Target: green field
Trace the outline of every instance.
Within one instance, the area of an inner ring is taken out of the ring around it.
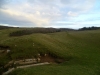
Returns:
[[[0,57],[0,64],[6,64],[8,61],[18,59],[25,58],[29,58],[33,56],[37,56],[35,55],[39,53],[42,54],[49,53],[54,56],[57,57],[61,58],[65,60],[63,63],[57,64],[53,64],[42,66],[38,66],[22,69],[17,69],[15,70],[11,73],[8,75],[100,75],[100,30],[82,31],[74,31],[64,32],[48,33],[44,34],[40,33],[35,33],[28,35],[12,37],[9,36],[10,33],[14,31],[21,30],[16,28],[14,29],[10,29],[0,30],[0,45],[2,45],[9,46],[11,50],[12,51],[8,54],[10,55],[5,54],[1,54]],[[34,42],[34,47],[33,45]]]

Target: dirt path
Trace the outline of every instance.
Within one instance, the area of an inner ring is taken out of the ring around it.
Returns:
[[[17,66],[17,68],[25,68],[35,66],[44,65],[51,64],[47,62],[42,63],[34,64],[22,66]],[[2,75],[6,75],[13,71],[14,70],[16,69],[14,68],[9,69],[6,73],[5,71]]]

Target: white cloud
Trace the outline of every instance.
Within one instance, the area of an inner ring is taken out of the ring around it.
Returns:
[[[78,15],[77,13],[70,11],[66,14],[68,14],[68,16],[75,17]]]
[[[34,14],[29,14],[22,12],[21,12],[14,10],[6,9],[8,10],[0,10],[3,12],[11,16],[12,17],[16,18],[16,21],[19,20],[21,21],[24,20],[26,21],[27,19],[27,21],[32,23],[38,26],[40,26],[44,24],[48,24],[48,19],[42,18],[39,16],[39,11],[37,14],[37,12]]]
[[[79,10],[84,11],[82,10],[86,11],[84,10],[89,10],[90,8],[94,6],[94,4],[95,0],[61,0],[62,5],[67,7],[71,9],[74,9],[74,11],[81,11]]]
[[[69,22],[67,21],[71,21],[77,18],[77,16],[79,16],[81,14],[87,13],[94,5],[94,1],[96,0],[16,0],[19,2],[17,2],[13,0],[9,0],[12,1],[14,2],[12,2],[9,4],[5,5],[6,7],[6,9],[1,9],[1,12],[3,12],[7,14],[8,15],[3,15],[5,16],[9,16],[9,19],[13,17],[13,19],[16,19],[13,21],[16,21],[15,24],[18,20],[19,22],[20,20],[19,25],[21,25],[21,22],[27,21],[27,23],[22,23],[25,24],[29,24],[29,21],[31,25],[34,26],[50,26],[48,25],[52,24],[57,21],[61,21],[63,20]],[[72,23],[74,23],[73,21]]]

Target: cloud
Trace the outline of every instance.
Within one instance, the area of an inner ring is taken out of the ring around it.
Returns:
[[[5,4],[5,0],[0,0],[0,8]]]
[[[43,26],[48,25],[51,20],[55,20],[56,18],[60,16],[60,13],[58,13],[59,9],[58,11],[54,6],[51,10],[51,7],[47,5],[47,7],[46,7],[43,5],[42,4],[40,5],[35,4],[35,7],[32,5],[28,3],[24,3],[23,5],[22,3],[20,8],[20,5],[19,7],[20,3],[19,5],[16,5],[16,7],[7,6],[9,7],[6,9],[1,9],[1,12],[3,12],[7,14],[6,16],[10,16],[14,18],[16,18],[16,22],[15,22],[16,24],[17,20],[22,20],[23,19],[24,20],[25,19],[30,22],[38,26]],[[5,16],[4,14],[3,16]]]
[[[87,10],[94,6],[94,4],[95,0],[60,0],[64,7],[65,6],[71,8],[69,9],[74,9],[74,11],[85,10]],[[86,7],[86,8],[85,9],[85,7]]]
[[[67,25],[70,24],[69,25],[74,24],[74,20],[76,20],[78,16],[85,14],[91,10],[94,5],[95,0],[7,0],[9,1],[5,0],[0,0],[0,13],[3,13],[1,14],[0,14],[1,18],[0,16],[0,23],[5,24],[13,25],[24,26],[50,26],[54,25],[54,24],[59,26],[60,25],[64,25],[69,26]],[[68,24],[63,23],[55,23],[58,21],[62,21],[71,22],[71,24],[68,23]],[[2,7],[6,7],[6,9],[5,9]],[[78,20],[77,21],[80,19],[78,17]]]
[[[24,24],[24,25],[28,25],[31,24],[32,26],[36,26],[37,25],[37,26],[41,26],[42,24],[48,24],[48,19],[45,19],[45,18],[43,19],[43,18],[41,18],[39,15],[40,15],[38,11],[33,14],[27,14],[27,13],[20,12],[15,10],[8,9],[8,10],[1,10],[2,13],[3,13],[3,15],[1,14],[0,15],[2,15],[2,17],[0,19],[8,23],[8,24],[13,24],[13,25],[21,25]],[[16,23],[14,24],[14,23]],[[6,15],[5,14],[6,14]],[[4,17],[5,16],[5,17]],[[32,25],[33,24],[33,25]]]
[[[34,24],[26,19],[21,17],[21,18],[10,13],[10,14],[6,12],[2,11],[0,11],[0,24],[4,24],[5,26],[5,24],[9,25],[13,26],[11,25],[16,26],[21,26],[30,25],[34,25]],[[17,14],[18,16],[18,13]]]
[[[70,10],[67,14],[69,15],[67,16],[71,16],[74,17],[78,15],[78,14],[71,11]]]
[[[11,1],[12,0],[0,0],[0,8],[5,8],[3,7]]]

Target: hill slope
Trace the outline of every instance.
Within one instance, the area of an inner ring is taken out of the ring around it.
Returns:
[[[5,63],[12,59],[14,60],[16,59],[29,58],[33,56],[34,56],[39,53],[42,54],[49,53],[54,56],[57,57],[65,59],[66,61],[61,64],[57,65],[53,65],[43,66],[33,67],[24,69],[20,69],[16,70],[8,75],[31,75],[29,74],[34,75],[99,75],[100,73],[100,45],[100,30],[88,31],[80,31],[66,32],[48,33],[44,34],[40,33],[35,33],[30,35],[26,35],[18,37],[9,37],[9,34],[14,31],[18,30],[20,29],[8,29],[6,30],[1,30],[0,33],[1,38],[0,39],[0,45],[7,46],[9,46],[11,51],[11,53],[9,53],[10,57],[10,59],[7,54],[3,55],[0,55],[0,59],[5,62],[1,62],[0,60],[1,63]],[[34,42],[34,47],[33,45]]]

